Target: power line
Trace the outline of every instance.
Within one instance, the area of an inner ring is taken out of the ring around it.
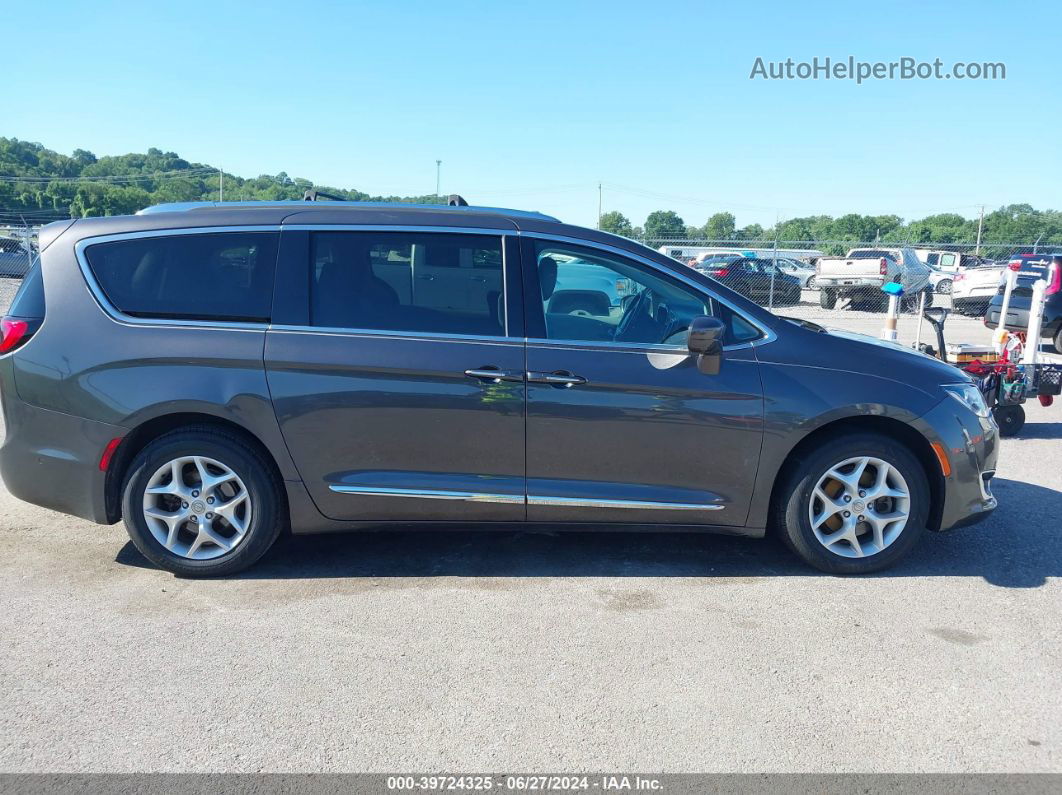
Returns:
[[[187,169],[146,174],[107,175],[91,176],[60,177],[26,176],[0,175],[0,182],[15,183],[47,184],[52,182],[69,183],[85,183],[98,182],[107,183],[148,181],[184,177],[197,177],[217,174],[217,170],[212,168],[202,168],[198,169]]]

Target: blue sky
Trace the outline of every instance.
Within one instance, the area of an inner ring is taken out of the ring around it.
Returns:
[[[66,153],[79,147],[110,155],[156,147],[245,176],[280,172],[376,194],[424,194],[435,190],[435,159],[442,159],[442,191],[460,193],[474,203],[541,209],[578,224],[596,223],[599,181],[605,182],[604,210],[619,209],[639,225],[651,209],[671,209],[698,225],[714,212],[731,209],[741,225],[815,213],[896,213],[908,219],[946,210],[974,217],[981,203],[991,208],[1016,201],[1058,209],[1062,158],[1062,60],[1059,34],[1062,6],[1049,2],[935,4],[915,3],[464,2],[253,2],[116,3],[96,1],[39,5],[18,49],[33,56],[7,60],[1,134],[31,140]],[[750,81],[753,61],[851,56],[858,60],[1003,61],[1008,71],[1004,81]]]

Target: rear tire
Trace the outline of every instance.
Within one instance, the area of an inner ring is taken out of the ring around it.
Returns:
[[[993,411],[993,415],[999,428],[1000,437],[1011,437],[1015,436],[1020,432],[1024,425],[1026,420],[1026,416],[1022,405],[1006,405],[1004,406],[997,406]]]
[[[130,464],[123,488],[123,519],[130,538],[140,552],[159,567],[184,577],[225,576],[242,570],[256,562],[270,548],[287,522],[287,508],[281,484],[270,462],[237,435],[215,427],[195,426],[170,432],[149,443]]]
[[[926,474],[916,457],[904,446],[884,436],[873,433],[854,433],[827,442],[803,455],[791,464],[777,488],[771,523],[788,546],[806,563],[824,572],[835,574],[863,574],[887,568],[909,553],[924,533],[929,513],[930,495]],[[831,471],[862,474],[851,487],[830,476]],[[883,468],[886,472],[883,489],[877,485]],[[833,502],[827,503],[820,497],[828,491]],[[825,518],[813,525],[813,514]],[[875,496],[886,492],[907,496]],[[858,461],[868,461],[860,471]]]
[[[936,290],[939,294],[948,295],[952,292],[953,282],[949,279],[945,279],[938,283]]]
[[[1053,338],[1053,345],[1056,353],[1062,354],[1062,326],[1061,324]]]
[[[832,309],[836,306],[837,298],[836,291],[827,289],[820,290],[820,307],[827,309]]]

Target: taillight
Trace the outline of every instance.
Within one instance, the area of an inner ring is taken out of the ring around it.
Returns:
[[[1062,265],[1056,260],[1050,265],[1048,273],[1048,285],[1045,291],[1045,295],[1050,295],[1062,292]]]
[[[729,272],[729,270],[725,268],[714,272],[713,275],[718,278],[723,278],[727,276]]]
[[[879,269],[880,275],[884,276],[887,275],[888,270],[886,258],[882,257],[880,261],[880,265]]]
[[[953,277],[953,282],[956,282],[964,280],[966,278],[965,274],[961,273],[956,273]]]
[[[29,340],[40,325],[40,321],[29,319],[5,316],[0,319],[0,355],[11,352]]]

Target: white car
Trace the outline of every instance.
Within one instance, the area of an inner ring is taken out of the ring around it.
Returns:
[[[930,272],[929,283],[934,293],[942,294],[950,294],[953,288],[955,273],[942,271],[930,266]]]
[[[974,267],[965,267],[951,275],[952,283],[951,299],[953,308],[960,313],[976,317],[983,317],[992,298],[996,294],[1005,276],[1006,265],[987,264]]]

